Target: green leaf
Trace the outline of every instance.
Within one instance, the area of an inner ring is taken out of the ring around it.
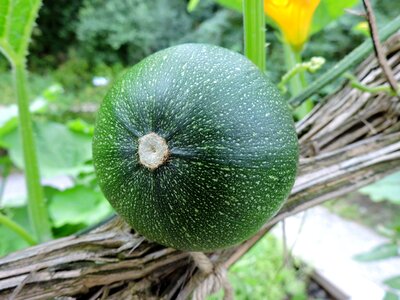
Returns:
[[[262,239],[247,253],[237,262],[235,263],[229,271],[229,279],[235,289],[235,298],[240,299],[307,299],[305,282],[298,278],[294,269],[285,266],[282,245],[280,241],[271,235],[267,235]]]
[[[400,290],[400,276],[396,276],[385,280],[384,283],[385,284],[390,287],[394,289]]]
[[[56,83],[53,83],[44,89],[41,94],[41,98],[42,98],[47,102],[55,102],[59,100],[60,96],[64,93],[64,89],[63,88],[60,84]]]
[[[29,244],[24,240],[18,236],[15,232],[8,228],[2,225],[0,225],[0,234],[1,238],[0,249],[0,257],[17,250],[25,248],[29,246]]]
[[[13,104],[2,108],[2,113],[0,116],[0,147],[3,143],[1,137],[14,130],[18,127],[18,108],[16,104]],[[47,108],[47,102],[41,98],[37,98],[31,104],[29,110],[33,113],[37,112],[41,112]]]
[[[67,126],[70,130],[77,133],[81,133],[93,136],[94,130],[94,125],[90,124],[85,121],[81,119],[73,119],[75,120],[68,121]]]
[[[239,12],[242,12],[242,0],[216,0],[216,2],[222,6],[226,7],[227,8],[232,9]]]
[[[39,163],[42,177],[50,178],[59,175],[67,175],[76,176],[87,168],[84,163],[91,159],[91,136],[73,132],[62,124],[51,122],[36,122],[34,125],[34,131],[36,135],[36,142],[37,146]],[[16,129],[5,135],[2,139],[4,145],[9,151],[10,156],[14,164],[23,170],[23,152],[18,130]]]
[[[366,37],[370,37],[370,33],[369,26],[367,21],[364,21],[360,22],[354,26],[353,26],[352,30],[355,32],[359,33]]]
[[[370,185],[360,189],[360,192],[367,195],[374,201],[378,202],[386,200],[391,202],[395,204],[400,204],[400,172],[388,176],[379,181],[376,182]]]
[[[29,40],[36,17],[41,4],[41,0],[0,0],[0,49],[10,61],[13,64],[23,61],[27,53],[27,51]]]
[[[189,13],[194,11],[198,5],[200,1],[201,0],[189,0],[187,7],[187,9]]]
[[[3,256],[14,251],[25,248],[30,245],[16,233],[10,229],[0,224],[0,235],[1,239],[0,246],[0,256]],[[31,230],[29,222],[28,212],[26,206],[21,206],[23,207],[11,208],[7,209],[7,215],[14,221],[20,225],[26,230],[31,233]]]
[[[108,202],[104,197],[101,192],[84,186],[75,186],[75,187],[61,191],[50,188],[46,188],[46,195],[49,196],[49,212],[53,222],[53,226],[58,228],[67,225],[75,225],[84,224],[87,226],[97,223],[112,213],[112,209]]]
[[[384,296],[383,300],[400,300],[400,295],[397,295],[391,292],[386,292],[385,296]]]
[[[319,31],[325,27],[331,22],[335,20],[341,16],[345,13],[345,9],[352,7],[357,4],[360,0],[321,0],[321,1],[316,10],[313,17],[313,21],[311,27],[311,35]]]
[[[365,253],[359,254],[354,257],[357,261],[366,262],[379,260],[397,256],[399,255],[398,251],[399,251],[397,244],[393,243],[386,243],[388,244],[384,244],[380,245]]]
[[[5,143],[2,139],[2,137],[15,130],[18,126],[18,121],[16,117],[11,117],[7,119],[6,120],[7,117],[0,121],[0,123],[3,121],[4,121],[3,124],[0,124],[0,142],[0,147],[5,147],[6,141]],[[5,112],[4,116],[8,115]],[[8,110],[6,107],[4,110]],[[2,118],[1,116],[0,119],[3,119]]]
[[[58,100],[60,96],[63,91],[62,87],[58,84],[51,84],[42,91],[41,94],[32,101],[29,106],[29,110],[32,114],[39,113],[45,113],[47,110],[50,102],[54,102]],[[1,139],[3,135],[5,135],[13,130],[18,127],[18,107],[16,104],[12,104],[2,108],[2,114],[0,114],[0,146],[4,145]],[[93,131],[89,124],[83,122],[82,126],[86,126],[84,129],[87,131]],[[79,131],[85,133],[83,130]]]

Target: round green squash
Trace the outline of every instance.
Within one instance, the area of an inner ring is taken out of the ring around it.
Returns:
[[[163,50],[148,57],[130,69],[112,87],[103,101],[97,118],[93,144],[94,165],[101,189],[118,214],[133,228],[148,239],[180,250],[205,251],[223,248],[239,243],[252,235],[279,210],[292,188],[296,174],[298,158],[298,142],[289,108],[269,79],[252,63],[242,55],[216,46],[201,44],[185,44]]]

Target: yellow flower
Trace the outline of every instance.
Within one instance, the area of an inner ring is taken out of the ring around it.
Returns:
[[[281,30],[285,39],[296,51],[300,51],[307,40],[313,15],[321,0],[264,0],[264,9],[267,15],[268,15],[277,23]]]

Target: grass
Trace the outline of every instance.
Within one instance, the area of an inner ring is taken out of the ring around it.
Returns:
[[[229,271],[229,279],[235,291],[235,299],[240,300],[264,300],[295,299],[299,300],[303,299],[307,299],[306,288],[306,283],[307,275],[304,269],[297,270],[293,267],[284,266],[284,255],[281,241],[271,235],[267,235],[261,240],[234,265]],[[222,291],[216,295],[208,298],[210,300],[222,299]]]

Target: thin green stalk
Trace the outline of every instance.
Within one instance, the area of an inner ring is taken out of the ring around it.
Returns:
[[[351,86],[363,92],[374,94],[383,92],[391,96],[395,96],[397,95],[390,85],[383,85],[371,87],[363,84],[353,75],[349,73],[344,73],[344,77],[350,80],[350,82]],[[400,91],[400,84],[396,90]]]
[[[295,69],[294,68],[302,63],[301,54],[299,51],[295,51],[288,43],[284,42],[284,47],[285,61],[287,70]],[[301,93],[307,86],[307,84],[304,72],[299,72],[290,79],[289,84],[289,89],[293,97]],[[293,113],[296,119],[300,120],[312,110],[313,106],[313,102],[309,99],[302,104],[302,105],[295,109]]]
[[[284,56],[285,60],[286,70],[290,70],[294,69],[296,65],[301,63],[301,59],[300,56],[293,52],[292,47],[287,43],[285,42],[283,43],[284,51]],[[297,95],[305,88],[298,72],[297,74],[293,75],[291,79],[289,81],[289,90],[292,96],[293,95]]]
[[[282,93],[286,93],[287,89],[286,85],[288,85],[291,79],[298,74],[306,72],[313,73],[320,69],[325,62],[325,59],[322,57],[312,57],[310,61],[298,63],[291,69],[286,72],[282,77],[280,82],[278,83],[278,87],[281,91]]]
[[[30,245],[34,245],[37,243],[36,242],[30,235],[27,231],[18,224],[0,212],[0,224],[4,225],[17,234],[23,239]]]
[[[265,36],[265,25],[264,4],[264,0],[243,0],[243,15],[244,37],[245,55],[264,72],[266,68],[266,59]]]
[[[17,63],[13,65],[13,73],[18,102],[20,130],[21,134],[23,150],[25,169],[25,173],[28,195],[28,209],[33,230],[37,240],[41,242],[51,239],[51,229],[47,209],[44,202],[43,190],[40,181],[35,142],[34,140],[32,126],[31,117],[29,109],[29,102],[26,85],[26,77],[24,63]]]
[[[309,98],[313,95],[321,90],[325,86],[340,76],[348,70],[354,66],[358,64],[372,51],[373,47],[372,43],[370,39],[368,39],[350,53],[337,64],[317,80],[310,84],[304,91],[290,99],[289,102],[292,106],[296,107],[300,105]],[[389,38],[393,34],[400,29],[400,15],[386,25],[379,33],[379,36],[382,42],[383,41]]]
[[[301,83],[303,89],[307,87],[308,85],[308,83],[306,79],[305,74],[304,72],[300,72],[299,75]],[[303,62],[301,54],[301,51],[297,51],[293,50],[295,58],[297,62],[297,64],[302,64]]]

